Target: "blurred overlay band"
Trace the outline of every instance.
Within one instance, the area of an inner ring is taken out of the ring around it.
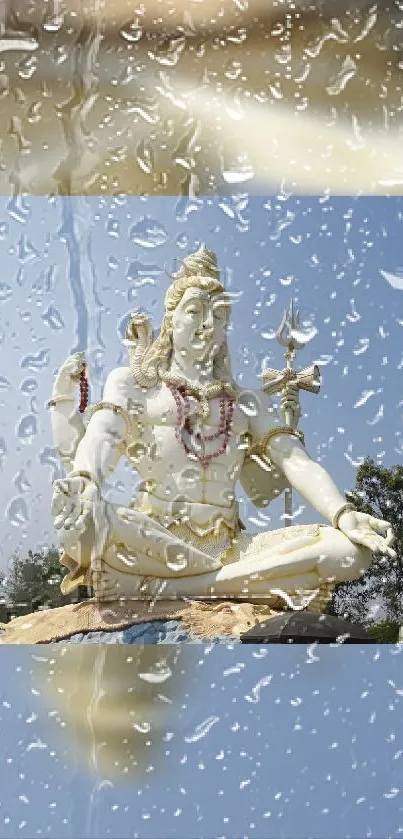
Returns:
[[[279,2],[256,0],[150,0],[140,3],[129,0],[35,0],[9,0],[0,11],[0,82],[1,112],[0,185],[3,193],[60,194],[179,194],[218,193],[239,188],[262,192],[289,191],[314,194],[328,190],[336,193],[399,194],[403,191],[402,125],[403,3],[397,2]]]

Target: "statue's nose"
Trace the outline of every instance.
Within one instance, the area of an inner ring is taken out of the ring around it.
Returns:
[[[212,311],[209,307],[205,312],[205,314],[203,322],[203,329],[206,330],[210,330],[210,332],[213,328],[213,313]]]

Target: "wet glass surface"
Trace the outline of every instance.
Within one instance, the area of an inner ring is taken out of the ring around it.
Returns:
[[[354,647],[244,648],[182,645],[164,647],[70,647],[2,648],[1,718],[3,759],[0,836],[106,837],[233,837],[329,837],[398,837],[401,833],[402,692],[401,671],[402,646]]]
[[[281,188],[302,193],[336,192],[401,193],[403,178],[400,148],[402,136],[402,6],[400,2],[325,2],[266,3],[261,0],[191,3],[152,0],[145,3],[60,0],[33,3],[28,0],[11,0],[3,4],[0,82],[0,130],[2,138],[0,188],[3,192],[112,194],[117,192],[171,194],[223,193],[243,186],[250,191],[274,192]]]
[[[105,378],[114,367],[127,364],[127,349],[121,344],[131,312],[139,309],[151,316],[154,329],[159,328],[169,276],[184,256],[205,241],[215,252],[233,305],[229,339],[234,377],[245,389],[261,387],[261,367],[283,368],[283,350],[274,335],[292,295],[299,306],[305,345],[298,353],[296,367],[317,363],[323,380],[319,396],[303,392],[301,425],[310,455],[325,466],[341,489],[353,489],[357,469],[369,453],[379,465],[389,466],[401,460],[402,446],[400,391],[395,385],[402,366],[401,349],[402,314],[399,305],[403,285],[400,246],[403,204],[400,198],[249,197],[245,195],[205,198],[86,197],[60,198],[31,197],[2,200],[0,214],[3,278],[0,291],[3,374],[0,380],[2,468],[1,505],[5,513],[1,551],[3,568],[7,566],[14,550],[39,549],[57,543],[51,515],[51,481],[64,474],[53,445],[49,412],[46,408],[56,372],[70,352],[86,350],[91,404],[101,400]],[[283,524],[284,501],[274,501],[271,507],[256,511],[240,489],[241,517],[254,532]],[[106,498],[127,504],[140,480],[123,458],[106,484]],[[293,524],[316,520],[317,514],[295,495]]]
[[[321,396],[302,395],[302,424],[311,456],[326,467],[342,490],[352,489],[357,469],[369,454],[379,467],[402,463],[401,349],[403,272],[401,250],[403,170],[402,157],[403,2],[338,1],[280,3],[257,0],[145,0],[0,0],[0,349],[0,507],[3,512],[0,549],[0,584],[15,555],[47,550],[57,542],[50,513],[51,482],[64,474],[54,448],[46,405],[56,371],[70,352],[87,351],[91,402],[100,399],[107,372],[127,361],[121,342],[132,310],[145,310],[159,326],[168,279],[183,257],[204,242],[215,251],[234,308],[229,337],[235,377],[245,388],[259,387],[262,364],[281,369],[284,356],[274,337],[291,295],[300,309],[305,345],[297,364],[318,364],[322,375]],[[137,837],[141,839],[230,837],[340,839],[402,836],[402,645],[355,647],[246,647],[239,645],[60,645],[1,647],[0,724],[1,752],[0,837]],[[249,530],[259,532],[284,524],[284,501],[257,511],[239,491],[241,515]],[[105,488],[106,498],[125,504],[136,487],[136,475],[122,462]],[[294,493],[293,524],[304,523],[319,517]],[[386,611],[376,596],[366,616],[381,620]]]
[[[2,648],[1,729],[3,761],[0,836],[176,837],[223,836],[399,837],[402,827],[401,784],[401,646],[262,648],[192,645],[155,647],[94,645],[70,647],[64,645]],[[3,508],[6,514],[2,543],[4,569],[14,550],[47,547],[56,541],[50,516],[51,480],[62,472],[52,446],[49,416],[44,408],[57,367],[70,351],[88,349],[92,402],[100,397],[107,372],[126,358],[121,342],[130,311],[143,307],[159,324],[163,294],[177,261],[204,241],[214,248],[234,304],[230,339],[236,376],[246,387],[257,386],[262,361],[281,367],[282,351],[273,338],[291,293],[299,303],[306,342],[303,363],[319,363],[323,379],[321,396],[305,395],[303,421],[312,455],[325,464],[340,486],[352,486],[357,466],[369,451],[381,464],[393,464],[402,452],[396,372],[401,367],[400,256],[401,199],[249,197],[245,195],[207,199],[118,197],[4,198],[1,207],[2,253],[2,396]],[[282,505],[258,512],[240,498],[249,529],[261,530],[281,521]],[[134,475],[122,463],[108,485],[107,496],[126,500],[133,490]],[[314,514],[296,500],[294,519],[311,521]]]

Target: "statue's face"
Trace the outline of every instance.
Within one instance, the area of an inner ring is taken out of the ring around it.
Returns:
[[[209,293],[195,287],[186,290],[173,315],[173,340],[174,350],[191,359],[201,359],[214,358],[225,340],[229,311],[228,303],[223,294],[217,293]]]

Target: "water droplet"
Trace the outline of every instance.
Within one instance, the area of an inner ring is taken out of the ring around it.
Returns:
[[[245,698],[248,701],[252,703],[258,703],[260,700],[260,693],[263,687],[270,685],[272,679],[272,675],[267,675],[269,676],[262,677],[252,689],[251,695],[246,695]]]
[[[232,184],[243,183],[252,179],[256,176],[253,168],[246,155],[240,154],[233,159],[226,157],[222,167],[222,175],[226,183]]]
[[[355,61],[348,55],[343,62],[340,72],[330,85],[326,86],[326,90],[331,96],[337,95],[343,91],[351,78],[355,75],[357,68]]]
[[[31,215],[31,211],[29,207],[26,203],[26,198],[19,193],[16,195],[11,197],[7,205],[7,210],[10,216],[22,224],[25,224]]]
[[[156,49],[149,53],[156,62],[160,65],[172,67],[177,64],[182,53],[186,46],[186,40],[183,35],[167,36],[164,40],[159,42]]]
[[[35,55],[30,56],[22,59],[17,65],[18,73],[20,77],[26,80],[30,79],[34,74],[37,68],[37,59]]]
[[[30,490],[32,486],[23,470],[20,470],[17,474],[14,479],[14,484],[19,492],[21,494]]]
[[[226,65],[224,71],[225,75],[232,80],[236,80],[242,73],[242,64],[238,60],[232,59]]]
[[[403,268],[398,268],[396,273],[387,272],[383,270],[379,270],[381,275],[391,286],[393,288],[397,290],[403,290]]]
[[[160,222],[149,217],[144,217],[143,219],[132,227],[129,234],[131,242],[145,248],[154,248],[162,245],[166,243],[168,239],[168,235],[167,232]]]
[[[55,480],[64,476],[64,469],[60,462],[59,458],[57,454],[56,449],[50,447],[46,447],[39,453],[39,463],[50,466],[52,471],[51,478],[52,482]]]
[[[178,572],[184,570],[188,567],[188,563],[187,556],[180,550],[182,549],[176,547],[172,548],[168,547],[167,552],[167,558],[166,563],[167,567],[174,571]]]
[[[117,270],[119,266],[119,261],[115,257],[111,256],[108,259],[108,268],[111,270]]]
[[[143,32],[143,28],[139,25],[139,21],[137,17],[137,19],[125,24],[120,30],[120,35],[127,41],[132,43],[140,40],[142,36]]]
[[[392,787],[389,792],[385,793],[383,793],[383,797],[389,799],[395,798],[400,792],[400,788]]]
[[[138,463],[141,459],[145,457],[147,453],[147,448],[142,442],[138,442],[128,447],[127,451],[131,461]]]
[[[148,683],[153,684],[160,684],[168,680],[172,675],[172,671],[169,666],[162,662],[156,662],[155,666],[151,669],[146,672],[138,673],[139,678]]]
[[[238,401],[238,405],[240,409],[246,416],[250,417],[258,415],[259,405],[259,401],[257,395],[252,392],[244,391],[241,395]]]
[[[42,350],[35,354],[28,355],[23,358],[20,363],[21,368],[29,369],[34,370],[39,370],[44,368],[49,365],[50,359],[50,354],[48,350]]]
[[[0,302],[3,302],[9,298],[12,294],[12,289],[8,284],[4,283],[0,283]]]
[[[63,329],[65,325],[61,314],[54,306],[50,305],[46,311],[41,316],[44,321],[48,326],[54,330],[58,330]]]
[[[155,101],[142,99],[139,97],[136,99],[126,100],[122,102],[122,112],[125,114],[132,114],[132,113],[140,115],[148,124],[154,125],[159,122],[160,117],[157,112],[157,105]]]
[[[25,395],[29,395],[36,390],[38,386],[38,382],[33,378],[27,378],[21,383],[20,388],[21,392]]]
[[[151,726],[149,722],[146,721],[142,722],[137,723],[137,722],[133,723],[133,728],[141,733],[149,733],[151,729]]]
[[[37,433],[37,420],[35,414],[28,414],[21,419],[18,425],[17,432],[18,437],[24,444],[29,445],[32,443]]]
[[[40,256],[39,252],[37,250],[28,238],[26,234],[22,234],[18,243],[18,257],[20,261],[24,264],[33,259]]]
[[[35,125],[41,120],[42,116],[42,103],[39,101],[33,103],[28,109],[27,115],[27,119],[29,123]]]
[[[6,443],[4,438],[0,438],[0,468],[3,464],[5,456],[7,453],[7,448]]]
[[[16,497],[11,500],[6,509],[6,515],[12,525],[18,527],[26,525],[29,520],[29,517],[27,505],[24,499],[20,497]]]
[[[106,230],[108,235],[112,237],[118,238],[120,233],[119,222],[115,219],[110,219],[107,223]]]
[[[294,341],[304,345],[306,344],[316,336],[318,332],[317,328],[313,325],[303,324],[303,328],[299,329],[290,329],[290,336]]]
[[[265,325],[261,330],[260,335],[261,333],[262,339],[263,338],[267,340],[272,340],[275,338],[276,334],[276,329],[273,327],[269,325]]]
[[[218,716],[210,716],[207,718],[194,729],[193,733],[184,737],[185,742],[190,743],[196,742],[205,736],[211,729],[220,719]]]
[[[187,248],[188,246],[188,242],[189,242],[187,234],[183,233],[179,235],[178,234],[176,241],[177,246],[182,249]]]
[[[357,408],[363,406],[369,399],[371,397],[375,394],[375,390],[366,390],[368,391],[363,391],[363,392],[360,399],[354,404],[354,408]]]
[[[154,153],[151,145],[146,139],[142,139],[137,146],[136,151],[136,156],[137,162],[141,170],[147,174],[151,174],[153,170],[154,166]]]
[[[384,414],[384,408],[382,404],[381,404],[376,414],[372,420],[371,421],[367,421],[368,425],[372,426],[376,424],[383,418]]]
[[[180,480],[187,484],[194,485],[198,483],[200,479],[200,472],[197,468],[189,467],[182,470],[180,474]]]
[[[50,32],[58,32],[63,25],[64,19],[64,15],[60,13],[56,13],[58,14],[49,15],[42,24],[45,31]]]
[[[9,390],[11,387],[11,383],[6,377],[0,376],[0,390]]]
[[[333,359],[333,355],[327,354],[322,354],[315,362],[316,365],[321,366],[325,366],[329,364]]]
[[[135,261],[130,264],[127,274],[127,278],[129,282],[133,282],[136,287],[140,287],[146,285],[155,285],[155,277],[159,277],[163,271],[159,266],[151,264],[150,265],[144,264],[138,261]]]

